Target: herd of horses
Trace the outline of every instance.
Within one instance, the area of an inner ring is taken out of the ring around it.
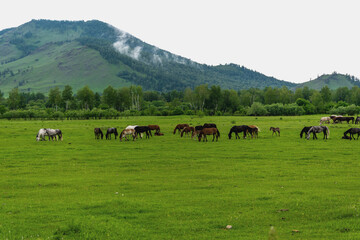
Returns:
[[[120,136],[117,130],[118,129],[113,127],[107,129],[105,137],[110,140],[113,133],[115,139],[119,136],[120,141],[124,140],[122,139],[129,140],[129,137],[132,137],[134,141],[138,136],[142,138],[144,133],[146,136],[146,138],[150,138],[150,135],[152,138],[152,133],[151,131],[155,130],[155,131],[154,135],[159,136],[163,135],[164,134],[160,132],[160,127],[157,125],[140,126],[136,125],[130,125],[121,131]],[[101,129],[102,128],[94,128],[95,139],[103,139],[104,134],[103,133]]]
[[[153,136],[152,131],[155,131],[154,136],[162,136],[159,125],[149,125],[145,126],[129,125],[119,133],[115,127],[107,128],[105,136],[110,141],[113,134],[115,139],[119,136],[120,142],[124,139],[128,141],[130,137],[134,142],[138,137],[142,138],[144,134],[149,138]],[[192,140],[196,135],[198,140],[208,141],[207,136],[213,136],[212,141],[219,141],[220,133],[215,123],[206,123],[204,124],[193,127],[188,124],[177,124],[173,130],[173,134],[180,133],[180,137],[187,136],[191,136]],[[330,135],[329,127],[321,124],[327,123],[329,124],[332,119],[333,124],[345,122],[358,124],[360,121],[360,117],[355,118],[353,117],[347,117],[332,115],[329,117],[321,117],[319,126],[308,126],[303,128],[300,133],[300,139],[305,135],[306,140],[310,139],[311,134],[313,134],[313,139],[317,139],[317,133],[323,133],[324,135],[323,139],[328,139]],[[249,137],[254,138],[258,138],[258,133],[260,132],[260,128],[255,125],[240,125],[231,127],[227,137],[231,139],[234,132],[234,134],[236,139],[240,139],[239,134],[243,133],[243,138]],[[53,141],[63,140],[63,135],[60,129],[41,128],[36,136],[36,141],[44,141],[46,136]],[[360,128],[351,128],[344,132],[342,139],[356,140],[354,136],[356,133],[359,140],[360,132]],[[101,128],[94,128],[95,139],[103,139],[104,134]],[[275,135],[280,137],[280,127],[270,127],[270,131],[272,131],[272,136]]]

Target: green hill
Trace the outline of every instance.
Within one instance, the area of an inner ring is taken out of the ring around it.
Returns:
[[[22,91],[33,91],[47,93],[49,89],[57,86],[61,88],[68,84],[76,90],[86,85],[95,91],[101,91],[109,85],[116,87],[127,86],[132,84],[141,85],[144,89],[161,91],[180,90],[202,84],[219,85],[225,89],[245,89],[254,87],[258,88],[286,86],[290,88],[295,87],[296,84],[276,79],[234,64],[211,66],[200,64],[150,45],[105,23],[98,21],[65,21],[33,20],[16,28],[7,29],[0,31],[0,91],[8,93],[12,88],[17,87]]]
[[[306,86],[312,89],[321,90],[324,86],[328,86],[330,89],[335,90],[338,88],[342,87],[346,87],[351,88],[354,86],[359,86],[360,88],[360,83],[359,79],[358,79],[353,76],[341,74],[339,74],[335,72],[336,73],[330,74],[325,74],[315,79],[298,85],[297,87],[300,88]]]

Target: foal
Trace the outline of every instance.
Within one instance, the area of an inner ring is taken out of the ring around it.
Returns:
[[[280,136],[280,128],[279,127],[273,128],[275,127],[270,127],[270,131],[273,131],[272,136],[273,136],[275,132],[275,136],[276,135]]]

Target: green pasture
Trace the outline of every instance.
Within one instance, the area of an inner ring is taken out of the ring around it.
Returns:
[[[360,168],[359,159],[360,141],[341,140],[342,133],[355,124],[330,124],[330,139],[323,141],[321,133],[318,140],[299,139],[300,130],[305,126],[318,125],[321,116],[282,117],[203,117],[179,116],[175,117],[131,117],[114,120],[36,121],[0,121],[0,239],[268,239],[270,227],[274,227],[278,239],[360,239]],[[158,124],[165,135],[135,141],[121,142],[117,140],[94,140],[93,127],[116,127],[120,129],[133,124],[141,125]],[[194,125],[216,122],[221,134],[218,142],[201,142],[171,134],[177,123],[187,123]],[[227,134],[232,125],[259,125],[261,131],[258,139],[228,139]],[[42,127],[59,128],[64,132],[64,142],[35,141],[36,132]],[[271,136],[270,126],[281,128],[281,137]],[[226,229],[226,225],[231,225],[232,229]]]

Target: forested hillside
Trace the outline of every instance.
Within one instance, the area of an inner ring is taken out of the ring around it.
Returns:
[[[234,64],[215,66],[202,65],[160,49],[144,42],[103,22],[97,21],[65,21],[33,20],[16,28],[1,30],[0,35],[0,89],[6,94],[16,87],[23,92],[40,92],[47,93],[49,89],[56,86],[62,88],[66,85],[70,85],[76,90],[86,85],[95,91],[101,91],[108,86],[121,87],[133,85],[140,85],[146,90],[168,91],[175,90],[182,90],[188,87],[193,88],[201,84],[218,85],[225,89],[242,89],[286,86],[290,88],[295,87],[296,84],[276,79]]]

